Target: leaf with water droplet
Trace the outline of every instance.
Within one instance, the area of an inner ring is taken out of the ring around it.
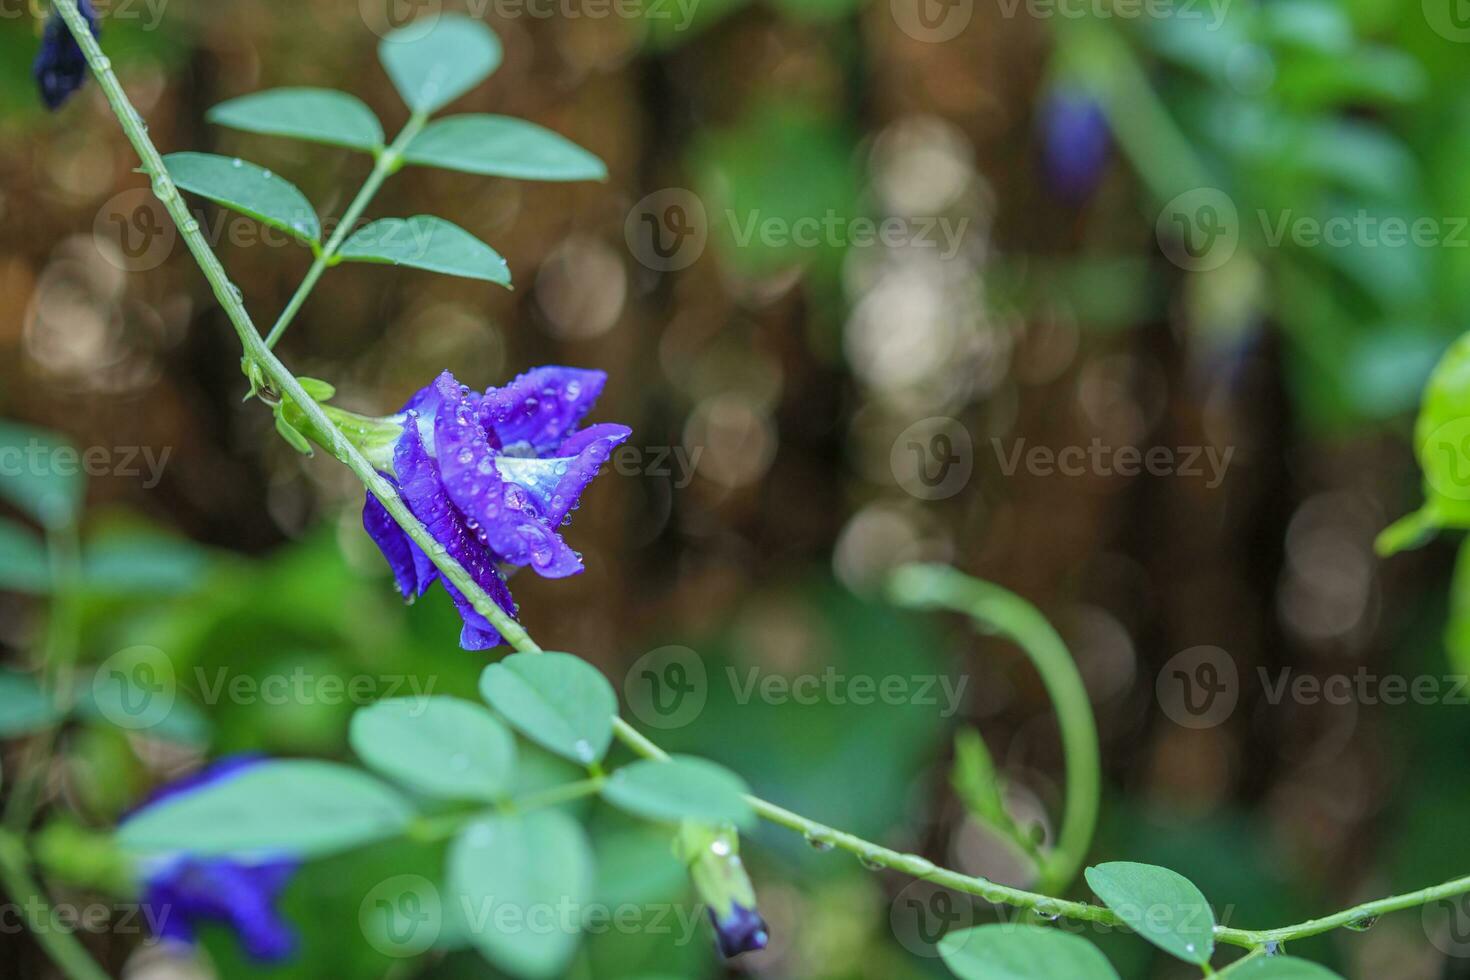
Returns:
[[[357,231],[343,243],[338,255],[339,261],[390,264],[490,282],[509,287],[511,278],[507,263],[495,250],[464,229],[444,219],[427,215],[420,215],[406,219],[388,218],[375,221]]]
[[[594,667],[572,654],[551,652],[539,654],[518,653],[486,668],[479,685],[484,699],[523,735],[552,751],[584,766],[598,762],[605,754],[612,737],[612,720],[617,711],[617,699],[610,682]]]
[[[516,753],[514,738],[504,725],[479,703],[443,696],[386,699],[356,711],[350,724],[350,742],[357,755],[375,771],[421,794],[443,799],[497,800],[511,788],[515,773]]]
[[[1168,868],[1129,862],[1113,862],[1086,869],[1085,876],[1088,884],[1103,902],[1141,936],[1177,958],[1200,965],[1208,963],[1214,951],[1214,914],[1204,896],[1192,882]]]
[[[307,243],[320,244],[320,222],[310,203],[294,185],[251,163],[213,154],[193,152],[168,154],[163,158],[172,182],[182,189],[205,197],[232,210],[242,213]]]

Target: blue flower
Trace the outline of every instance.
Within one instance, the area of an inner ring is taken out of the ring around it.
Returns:
[[[718,915],[712,907],[709,914],[715,930],[718,948],[723,957],[729,958],[744,953],[763,949],[768,945],[769,935],[767,925],[755,909],[734,902],[723,915]]]
[[[448,371],[413,396],[396,419],[400,431],[388,457],[374,460],[395,483],[411,512],[504,610],[514,616],[516,608],[499,565],[527,566],[544,577],[562,577],[583,571],[582,557],[568,546],[556,528],[568,523],[582,493],[617,446],[632,433],[627,427],[608,423],[576,428],[606,385],[604,372],[542,366],[481,395],[459,384]],[[364,506],[363,525],[389,562],[400,590],[411,601],[441,577],[424,553],[398,526],[370,493]],[[467,650],[487,649],[500,643],[499,633],[448,581],[444,581],[464,621],[460,644]]]
[[[1110,137],[1107,119],[1100,105],[1084,91],[1063,88],[1048,96],[1042,108],[1041,119],[1044,162],[1048,179],[1062,197],[1079,203],[1092,193],[1101,179],[1108,160]]]
[[[139,869],[145,887],[142,900],[147,920],[155,925],[162,940],[193,944],[198,926],[206,922],[221,923],[234,930],[249,957],[262,962],[278,962],[289,957],[295,950],[294,931],[275,909],[277,900],[299,865],[287,856],[256,856],[250,859],[175,853],[146,858]],[[175,782],[156,793],[133,814],[141,813],[160,802],[226,781],[261,760],[255,756],[241,756],[223,760],[188,778]]]
[[[52,13],[46,23],[40,48],[33,67],[33,75],[38,85],[43,102],[52,111],[59,109],[86,81],[88,68],[83,52],[59,15]],[[100,23],[90,0],[77,0],[77,8],[86,19],[94,36],[100,36]]]

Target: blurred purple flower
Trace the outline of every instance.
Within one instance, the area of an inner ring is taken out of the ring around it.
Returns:
[[[1100,181],[1107,163],[1111,139],[1107,119],[1100,105],[1088,95],[1075,89],[1056,89],[1045,100],[1040,115],[1043,144],[1043,157],[1047,178],[1054,189],[1069,201],[1080,202],[1090,196]]]
[[[447,370],[410,399],[398,419],[402,430],[392,451],[391,474],[410,510],[502,609],[514,616],[516,608],[498,564],[528,566],[544,577],[562,577],[583,571],[581,556],[569,547],[556,529],[569,521],[581,494],[617,446],[632,433],[625,425],[602,424],[576,429],[607,382],[604,372],[545,366],[521,375],[504,388],[491,388],[482,396],[459,384]],[[428,558],[395,523],[375,497],[366,496],[363,524],[390,564],[401,592],[410,599],[422,594],[440,576]],[[448,581],[444,582],[464,620],[460,645],[470,651],[498,645],[500,634]]]
[[[233,929],[249,957],[261,962],[279,962],[289,957],[296,947],[293,931],[274,906],[299,864],[287,856],[205,857],[179,853],[145,858],[139,870],[145,886],[142,900],[148,922],[154,923],[162,940],[193,944],[199,924],[214,921]],[[261,761],[259,756],[238,756],[220,761],[196,774],[164,787],[134,812],[141,813],[163,801],[223,782]]]
[[[708,911],[715,929],[718,947],[722,956],[729,958],[743,953],[765,949],[769,940],[769,931],[765,922],[755,909],[734,902],[724,915],[717,915],[713,907]]]
[[[86,82],[88,67],[83,53],[61,17],[53,11],[46,23],[40,49],[32,68],[43,101],[49,110],[56,111]],[[100,36],[100,22],[90,0],[77,0],[77,8],[89,24],[94,36]]]

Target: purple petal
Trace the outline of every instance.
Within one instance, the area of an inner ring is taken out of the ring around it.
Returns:
[[[434,425],[434,437],[442,481],[457,509],[471,519],[470,528],[499,560],[518,565],[531,565],[541,576],[562,577],[582,570],[581,561],[554,530],[537,501],[521,487],[508,482],[504,470],[497,465],[510,460],[493,450],[472,404],[453,387],[445,384],[440,391],[440,409]],[[530,459],[517,461],[537,465],[545,461]]]
[[[453,502],[442,480],[437,466],[423,444],[416,415],[410,413],[408,423],[395,450],[395,468],[400,480],[404,497],[411,511],[426,527],[435,540],[468,571],[474,581],[506,612],[514,617],[516,607],[508,589],[496,566],[495,557]],[[476,635],[462,637],[462,641],[495,645],[501,641],[498,632],[448,580],[441,578],[467,625],[480,632]],[[488,646],[476,646],[467,649],[484,649]]]
[[[367,493],[363,513],[364,528],[383,554],[393,572],[400,593],[407,598],[422,595],[438,576],[438,572],[426,554],[411,540],[374,495]]]
[[[529,447],[522,455],[541,455],[551,451],[570,434],[596,401],[607,381],[606,372],[546,365],[524,373],[504,387],[489,389],[479,404],[481,422],[499,437],[499,443],[509,450],[518,446]]]
[[[237,935],[248,956],[261,962],[278,962],[290,956],[295,948],[295,937],[288,923],[276,912],[275,903],[298,866],[294,861],[271,861],[253,864],[222,858],[181,857],[146,870],[144,901],[149,920],[162,938],[192,943],[199,923],[216,922],[229,926]]]
[[[724,957],[729,958],[746,952],[764,949],[769,942],[769,933],[765,922],[755,910],[735,903],[724,916],[717,916],[712,908],[708,911],[715,929],[719,950]]]
[[[499,471],[509,481],[525,490],[531,497],[537,514],[551,527],[557,527],[570,511],[576,507],[582,493],[610,456],[612,451],[630,436],[631,430],[625,426],[614,424],[599,424],[578,432],[561,443],[557,456],[541,459],[530,459],[502,456],[496,460]]]

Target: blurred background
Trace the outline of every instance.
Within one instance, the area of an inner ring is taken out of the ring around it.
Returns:
[[[570,137],[608,162],[607,183],[540,184],[410,168],[388,182],[368,217],[431,213],[465,226],[506,255],[516,289],[384,267],[344,265],[327,273],[279,348],[295,372],[331,380],[345,408],[387,414],[444,368],[479,389],[546,362],[603,369],[611,381],[591,420],[629,423],[635,436],[591,489],[567,534],[589,568],[574,580],[514,579],[522,620],[545,647],[584,654],[614,679],[628,715],[668,747],[716,757],[782,805],[972,873],[1026,884],[1026,864],[965,806],[949,781],[957,732],[981,732],[1019,820],[1049,834],[1062,800],[1056,720],[1025,656],[955,620],[903,613],[884,602],[878,584],[901,561],[939,560],[1021,592],[1058,626],[1086,677],[1104,744],[1104,817],[1091,859],[1165,863],[1196,881],[1231,926],[1276,926],[1470,871],[1468,652],[1446,638],[1455,541],[1380,563],[1373,536],[1420,499],[1408,434],[1424,378],[1470,320],[1470,10],[1455,0],[812,0],[360,0],[99,0],[104,45],[160,148],[241,155],[296,182],[326,219],[341,213],[371,166],[364,155],[206,126],[203,112],[223,99],[284,84],[341,87],[365,99],[392,134],[407,116],[374,56],[379,36],[408,18],[465,9],[501,34],[507,57],[495,76],[450,109],[524,116]],[[142,644],[165,652],[179,689],[168,723],[130,732],[99,715],[64,732],[40,820],[105,828],[159,782],[231,751],[346,758],[347,718],[359,703],[421,689],[473,696],[483,657],[456,649],[457,617],[441,590],[404,608],[360,525],[361,487],[333,460],[299,458],[245,394],[236,341],[93,84],[58,116],[42,111],[29,77],[39,13],[18,0],[0,8],[0,413],[93,452],[81,526],[86,575],[51,600],[12,570],[0,599],[0,641],[8,667],[34,670],[57,609],[74,620],[85,667]],[[937,901],[922,887],[765,827],[745,847],[774,942],[730,972],[812,979],[944,976],[932,945],[941,929],[995,918],[981,903]],[[396,874],[437,874],[440,854],[372,850],[308,867],[287,894],[302,953],[285,969],[251,967],[222,932],[193,963],[143,946],[136,922],[82,937],[110,972],[137,977],[493,977],[472,952],[407,956],[360,925],[365,895]],[[1470,978],[1470,909],[1446,903],[1294,947],[1354,978]],[[272,323],[308,267],[311,254],[226,211],[199,204],[200,220],[258,324]],[[666,841],[598,812],[599,894],[612,906],[695,908]],[[591,935],[573,978],[722,977],[705,925]],[[1130,979],[1194,975],[1134,938],[1090,933]],[[31,937],[4,928],[0,976],[51,976]],[[68,878],[65,846],[49,883],[59,902],[111,901]],[[1387,679],[1434,681],[1422,696],[1392,698]],[[862,680],[902,679],[894,697],[861,697]],[[1284,682],[1351,678],[1312,693]],[[801,699],[795,680],[816,677],[824,694]],[[27,748],[6,742],[6,776]]]

